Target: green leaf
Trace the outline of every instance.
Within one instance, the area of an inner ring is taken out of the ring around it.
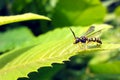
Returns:
[[[99,23],[103,22],[104,17],[106,12],[105,8],[103,7],[99,0],[91,0],[93,1],[87,0],[74,0],[76,1],[68,0],[59,0],[55,8],[55,9],[52,20],[53,20],[53,25],[58,27],[59,26],[64,26],[79,25],[89,25],[95,23]],[[103,13],[100,13],[101,12]]]
[[[12,49],[17,48],[23,47],[27,45],[32,45],[30,44],[32,40],[33,42],[35,38],[28,28],[20,26],[22,27],[10,30],[6,30],[8,31],[2,33],[1,31],[0,36],[0,52],[2,52],[7,51]]]
[[[119,70],[120,65],[119,62],[120,62],[119,58],[120,60],[119,50],[115,49],[116,50],[110,49],[110,51],[104,51],[98,54],[90,61],[89,66],[92,73],[93,71],[93,73],[98,75],[99,76],[106,76],[111,77],[109,76],[113,77],[113,75],[115,75],[114,77],[118,75],[116,74],[120,74],[120,68]],[[103,38],[105,38],[104,43],[110,43],[107,45],[111,46],[115,47],[114,48],[119,46],[120,40],[118,37],[119,37],[119,35],[120,29],[118,28],[114,28],[116,29],[111,29],[111,31],[109,31],[106,33],[104,33]]]
[[[120,17],[120,6],[119,6],[115,9],[115,13],[117,17]]]
[[[120,58],[119,52],[116,48],[115,50],[111,49],[108,51],[104,51],[98,54],[90,61],[89,65],[91,72],[95,73],[96,74],[120,74],[120,68],[119,70],[120,64],[119,58]],[[109,44],[109,46],[118,47],[119,45],[120,44],[113,45],[115,44]]]
[[[120,61],[116,61],[114,62],[109,62],[105,63],[93,64],[89,66],[91,71],[92,72],[96,74],[120,74],[120,67],[119,69],[120,65]]]
[[[24,21],[31,20],[42,19],[47,20],[51,20],[49,18],[44,16],[32,13],[26,13],[24,14],[19,15],[5,16],[0,16],[0,25],[3,25],[11,23]]]
[[[33,47],[28,50],[28,48],[27,47],[26,51],[21,49],[22,50],[17,50],[9,52],[0,56],[0,61],[1,66],[0,73],[0,79],[3,80],[15,80],[20,77],[27,77],[27,74],[33,71],[35,71],[39,68],[49,66],[51,66],[52,63],[63,63],[63,61],[68,60],[69,60],[70,57],[81,53],[85,54],[91,52],[107,50],[111,49],[115,49],[120,47],[120,45],[116,47],[113,47],[117,45],[116,44],[112,44],[112,46],[110,46],[107,44],[102,44],[102,46],[100,47],[90,48],[86,50],[80,50],[78,46],[73,44],[73,36],[70,31],[69,28],[65,28],[61,29],[57,29],[53,31],[47,33],[41,36],[38,40],[40,39],[41,40],[39,44]],[[72,27],[75,31],[79,31],[83,32],[82,29],[85,30],[88,28],[76,27],[78,28]],[[13,59],[9,57],[13,57],[10,55],[14,55],[16,54],[18,56],[14,56],[14,59]],[[4,59],[4,66],[2,61],[2,59]],[[7,60],[8,58],[10,59],[9,61]],[[23,50],[22,51],[22,52],[19,51]]]

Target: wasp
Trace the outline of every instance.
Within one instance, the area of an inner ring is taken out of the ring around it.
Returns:
[[[90,37],[90,35],[88,34],[94,35],[96,33],[91,34],[94,30],[95,32],[95,26],[91,26],[82,36],[78,37],[77,38],[73,30],[70,28],[70,30],[72,33],[75,39],[75,40],[74,44],[83,43],[85,43],[96,42],[96,43],[101,45],[102,44],[102,40],[101,42],[100,38],[94,37]],[[101,32],[101,30],[100,30],[97,32],[95,33]]]

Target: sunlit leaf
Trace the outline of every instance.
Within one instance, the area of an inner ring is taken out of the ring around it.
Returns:
[[[46,20],[51,20],[49,18],[44,16],[32,13],[26,13],[24,14],[19,15],[5,16],[0,16],[0,25],[3,25],[11,23],[24,21],[31,20],[41,19]]]
[[[63,63],[63,61],[69,60],[69,58],[75,55],[80,54],[89,54],[89,52],[93,52],[93,53],[97,51],[102,51],[106,50],[115,49],[120,47],[120,45],[112,44],[111,44],[112,46],[107,45],[109,44],[105,44],[103,43],[101,47],[98,47],[90,48],[86,50],[83,49],[81,50],[78,45],[74,45],[73,42],[74,39],[73,36],[70,31],[69,28],[65,28],[61,29],[57,29],[53,31],[47,33],[39,37],[38,40],[40,41],[38,45],[35,46],[30,48],[31,49],[27,48],[25,50],[21,49],[9,52],[0,56],[0,64],[4,63],[1,60],[3,59],[5,61],[4,65],[0,65],[1,66],[0,73],[0,79],[3,80],[16,80],[18,78],[23,77],[27,77],[27,73],[28,74],[33,71],[38,71],[36,70],[42,67],[51,66],[52,63]],[[72,27],[75,31],[75,32],[80,34],[81,33],[89,27],[84,28],[80,27],[74,28],[76,27]],[[7,59],[8,57],[13,57],[10,55],[15,55],[15,54],[20,56],[15,56],[13,60],[12,58],[8,61]],[[83,31],[81,30],[79,29],[83,29]],[[80,31],[82,32],[77,32]],[[115,46],[117,47],[114,47]],[[17,54],[18,53],[20,54]]]

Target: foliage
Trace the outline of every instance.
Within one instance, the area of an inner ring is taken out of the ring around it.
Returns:
[[[30,41],[34,41],[35,37],[33,35],[29,30],[29,29],[22,26],[20,26],[21,28],[14,29],[12,30],[8,30],[7,32],[3,33],[1,31],[0,35],[1,39],[0,37],[0,45],[1,43],[0,48],[0,52],[4,52],[15,48],[19,48],[21,45],[22,47],[26,45],[26,44],[30,44]]]
[[[32,28],[34,25],[32,26],[32,23],[36,23],[40,28],[36,28],[38,29],[35,31],[39,30],[38,33],[42,33],[47,31],[51,29],[53,29],[57,27],[72,26],[76,26],[83,25],[85,26],[90,25],[96,23],[102,23],[105,15],[106,13],[106,8],[102,6],[101,2],[98,0],[91,0],[93,1],[85,0],[74,0],[76,1],[68,0],[33,0],[35,1],[29,0],[13,0],[13,2],[9,2],[9,0],[8,1],[8,5],[11,5],[10,9],[9,7],[8,10],[9,14],[7,15],[13,15],[26,13],[30,12],[39,14],[48,16],[49,17],[52,19],[52,22],[42,21],[38,23],[33,21],[30,23],[29,23]],[[92,18],[91,15],[94,15]],[[33,29],[35,29],[34,27]],[[103,13],[100,13],[101,12]]]
[[[115,80],[119,80],[120,68],[119,70],[120,64],[120,59],[119,61],[120,56],[119,52],[120,44],[119,40],[120,35],[119,34],[120,30],[119,19],[117,16],[119,15],[119,6],[113,11],[116,11],[105,17],[106,13],[106,7],[102,5],[102,3],[98,0],[74,0],[76,1],[68,0],[29,0],[5,0],[0,2],[0,11],[7,10],[0,14],[6,16],[0,16],[0,53],[0,80],[17,80],[15,79],[22,80],[71,80],[94,80],[98,79],[103,80],[108,80],[112,79]],[[90,34],[97,34],[91,37],[97,37],[101,35],[102,43],[100,46],[93,42],[94,43],[87,44],[87,49],[84,50],[85,44],[73,44],[74,38],[72,34],[69,29],[70,26],[75,33],[78,38],[91,26],[95,26],[95,31]],[[99,23],[103,23],[103,21],[107,23],[110,21],[115,27],[105,24],[97,24]],[[37,36],[33,35],[36,33],[42,33]],[[107,3],[111,4],[117,1],[112,1]],[[102,35],[97,32],[101,31]],[[84,48],[80,48],[80,46],[83,47]],[[112,18],[111,19],[111,14],[112,14]]]
[[[50,20],[50,19],[44,16],[42,16],[35,14],[31,13],[27,13],[25,14],[12,16],[2,16],[0,17],[1,21],[0,19],[0,25],[9,24],[10,23],[23,21],[30,20],[41,19]]]
[[[84,50],[81,50],[77,51],[79,48],[80,47],[75,47],[76,45],[71,44],[72,42],[72,35],[70,34],[68,34],[68,28],[61,29],[57,30],[56,30],[50,33],[46,33],[45,35],[38,37],[38,41],[44,44],[38,44],[35,46],[30,47],[26,47],[19,49],[14,50],[9,52],[2,55],[1,55],[0,59],[1,63],[0,64],[2,64],[4,65],[1,65],[1,69],[0,73],[1,75],[1,79],[5,79],[6,78],[10,80],[14,80],[20,77],[26,76],[28,72],[32,71],[36,71],[38,68],[46,66],[50,66],[53,63],[62,63],[62,61],[68,60],[70,56],[76,55],[76,51],[79,52],[85,53],[84,52]],[[100,47],[102,48],[95,48],[88,50],[88,52],[90,51],[91,52],[103,50],[108,50],[120,47],[119,45],[112,44],[110,48],[108,45],[109,44],[104,44]],[[58,35],[62,35],[57,38],[57,36],[54,40],[54,34]],[[65,34],[63,39],[58,39],[64,36],[60,33],[64,33]],[[44,43],[43,39],[44,41],[47,37],[48,38],[48,40],[50,40],[51,38],[51,42],[46,40]],[[83,30],[81,32],[81,34],[84,29],[82,28],[79,30]],[[78,30],[74,32],[77,32],[79,29],[75,29]],[[9,76],[13,77],[11,78],[9,78]],[[107,27],[105,24],[103,28],[106,26]],[[99,27],[98,25],[96,28],[96,30],[98,26]],[[73,30],[75,28],[74,26]],[[49,37],[46,36],[50,35],[49,36]],[[7,73],[5,72],[6,70],[7,72]],[[13,73],[16,72],[16,74]],[[13,55],[15,56],[10,56]],[[80,28],[79,26],[78,28]],[[88,28],[84,28],[86,29]],[[77,54],[79,54],[78,52]],[[53,41],[52,39],[53,38]],[[114,47],[115,46],[117,47]],[[7,77],[8,75],[8,78]]]
[[[93,1],[87,0],[78,0],[74,1],[70,0],[72,1],[68,0],[60,0],[57,4],[55,8],[55,11],[53,12],[53,16],[52,18],[54,27],[55,26],[64,26],[79,25],[89,25],[93,23],[99,23],[103,22],[103,18],[105,15],[106,11],[104,7],[103,7],[99,1],[100,0],[91,0]],[[90,17],[91,15],[95,15],[91,17]],[[101,11],[102,13],[99,12]]]
[[[119,16],[120,16],[120,6],[118,6],[115,10],[116,15]]]

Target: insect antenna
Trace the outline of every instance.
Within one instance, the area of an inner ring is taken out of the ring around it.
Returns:
[[[71,28],[69,28],[73,35],[75,39],[76,39],[76,38],[75,34]]]

